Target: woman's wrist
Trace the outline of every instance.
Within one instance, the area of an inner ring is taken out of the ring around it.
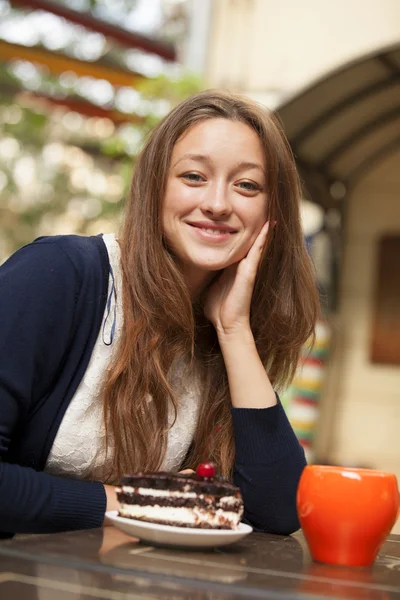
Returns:
[[[250,346],[254,346],[255,344],[254,336],[251,329],[250,324],[244,324],[228,329],[224,329],[220,327],[216,328],[219,343],[222,351],[224,346],[232,346],[232,344],[236,344]]]
[[[106,512],[118,510],[119,508],[119,503],[117,499],[116,492],[116,487],[114,486],[104,484],[104,488],[106,496]],[[110,524],[105,516],[103,526]]]

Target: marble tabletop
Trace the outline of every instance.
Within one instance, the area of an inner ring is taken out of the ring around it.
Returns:
[[[84,600],[95,599],[120,600],[124,599],[151,600],[217,600],[263,598],[292,599],[344,598],[358,600],[400,600],[400,536],[389,536],[372,569],[335,567],[313,563],[301,532],[286,537],[257,533],[253,533],[237,543],[230,546],[203,551],[157,547],[142,543],[112,527],[102,529],[43,535],[18,536],[13,539],[0,542],[0,599],[15,598],[22,600]]]

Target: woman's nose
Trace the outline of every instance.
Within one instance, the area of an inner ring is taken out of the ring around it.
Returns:
[[[221,184],[222,185],[211,186],[204,197],[202,203],[201,208],[203,212],[217,216],[224,216],[229,215],[232,211],[232,209],[229,197],[229,191],[226,186]]]

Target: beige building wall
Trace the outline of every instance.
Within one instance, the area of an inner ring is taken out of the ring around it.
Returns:
[[[205,69],[205,76],[208,84],[246,93],[273,108],[286,97],[327,72],[349,61],[364,55],[384,46],[398,42],[400,35],[400,0],[392,0],[307,0],[211,0],[211,23]]]
[[[317,454],[339,464],[363,465],[395,473],[400,484],[400,368],[393,366],[380,366],[369,361],[369,350],[373,304],[374,287],[377,274],[377,251],[379,238],[385,234],[400,233],[400,151],[370,172],[357,187],[350,199],[347,216],[343,267],[341,280],[340,311],[335,324],[335,344],[322,409],[322,415],[317,442]],[[400,521],[394,530],[400,533]]]

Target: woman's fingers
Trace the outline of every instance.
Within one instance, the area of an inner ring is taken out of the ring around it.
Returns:
[[[269,228],[269,222],[267,221],[263,226],[254,243],[251,249],[250,250],[249,255],[253,250],[255,255],[258,250],[259,255],[261,253],[265,245]],[[258,259],[259,261],[259,256]]]
[[[266,222],[262,228],[255,241],[249,251],[246,257],[242,262],[247,271],[251,276],[255,278],[263,250],[267,239],[267,235],[269,230],[269,222]]]

